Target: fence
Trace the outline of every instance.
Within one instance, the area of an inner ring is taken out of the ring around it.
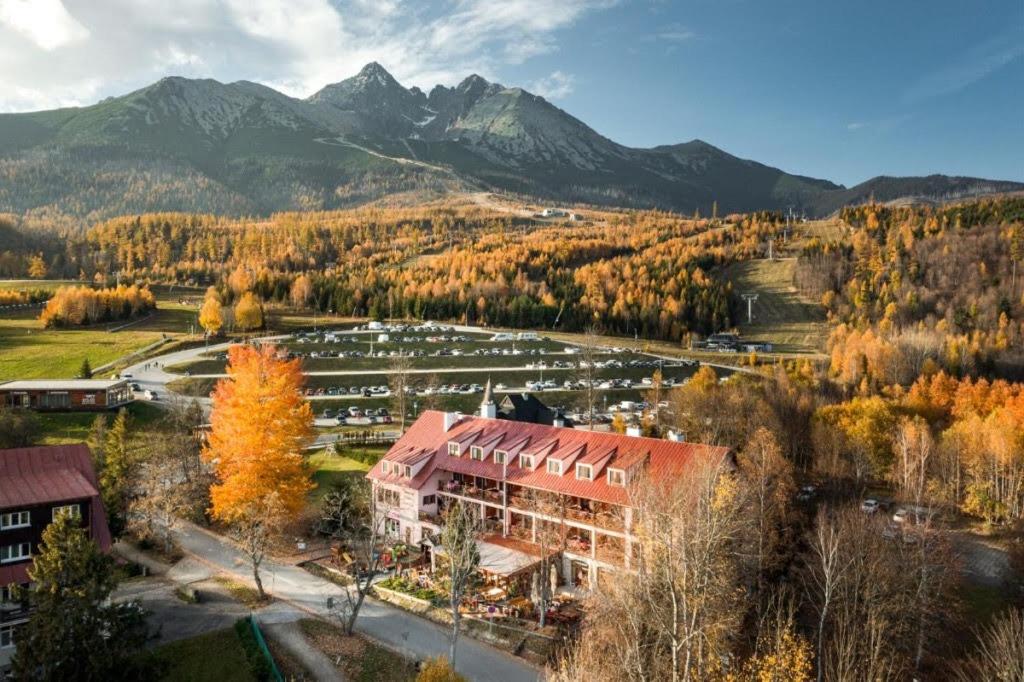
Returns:
[[[269,665],[271,676],[274,682],[284,682],[284,679],[270,652],[257,621],[256,615],[251,615],[249,619],[256,642]]]

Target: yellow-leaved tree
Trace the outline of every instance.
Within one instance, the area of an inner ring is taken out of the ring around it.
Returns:
[[[263,313],[262,308],[258,299],[252,292],[245,292],[241,297],[235,308],[234,315],[236,327],[244,331],[251,331],[262,327],[263,323]]]
[[[211,431],[202,456],[214,465],[217,481],[211,488],[211,515],[230,526],[249,556],[258,590],[264,595],[258,568],[274,533],[301,512],[312,484],[301,452],[311,437],[313,414],[301,391],[303,381],[300,360],[283,361],[275,347],[234,346],[229,350],[228,378],[219,381],[212,395]]]
[[[206,293],[204,301],[199,314],[199,323],[208,334],[212,336],[217,334],[223,326],[223,308],[220,296],[215,287],[210,286]]]

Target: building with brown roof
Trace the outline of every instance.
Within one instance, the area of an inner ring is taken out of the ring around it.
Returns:
[[[72,379],[59,380],[23,380],[0,383],[0,405],[15,408],[27,408],[42,411],[89,411],[112,410],[128,404],[134,399],[128,380]]]
[[[17,628],[28,619],[26,605],[11,598],[10,585],[26,586],[29,582],[28,570],[42,540],[42,533],[59,513],[72,513],[78,515],[91,536],[104,551],[111,547],[111,538],[89,449],[85,444],[0,449],[0,674],[8,666],[14,651]]]
[[[561,576],[571,587],[588,587],[611,571],[632,568],[638,544],[631,532],[631,513],[628,491],[629,482],[642,473],[655,479],[679,477],[695,458],[726,458],[730,454],[727,448],[619,434],[497,419],[484,401],[480,417],[434,411],[425,412],[368,474],[387,535],[410,544],[422,543],[440,529],[440,516],[445,506],[457,500],[477,506],[487,534],[536,544],[538,529],[557,526],[562,546]],[[545,493],[548,500],[557,500],[556,512],[537,504],[537,493]]]

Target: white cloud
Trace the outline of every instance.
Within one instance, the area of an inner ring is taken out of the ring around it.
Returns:
[[[956,62],[926,75],[911,85],[904,94],[904,102],[914,102],[957,92],[997,70],[1024,56],[1024,43],[1020,36],[1020,24],[1016,23],[1012,29],[999,34],[961,54]]]
[[[610,6],[615,0],[432,0],[173,0],[13,0],[0,1],[0,111],[17,111],[93,101],[139,88],[165,75],[203,76],[225,81],[244,79],[261,82],[295,96],[307,96],[323,86],[354,74],[369,61],[379,61],[405,85],[453,84],[473,71],[495,79],[504,67],[558,50],[560,32],[572,26],[585,14]],[[553,78],[547,91],[554,97],[571,89],[571,77]]]
[[[0,0],[0,24],[30,40],[43,50],[49,51],[72,42],[88,37],[89,32],[71,16],[60,0]]]
[[[534,93],[539,95],[548,99],[560,99],[569,95],[573,90],[575,78],[570,74],[563,73],[562,71],[554,71],[548,76],[535,81],[530,88]]]
[[[864,122],[851,122],[846,125],[847,130],[854,131],[859,130],[865,128],[868,124]]]

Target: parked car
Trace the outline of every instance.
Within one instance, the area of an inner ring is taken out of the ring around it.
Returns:
[[[863,501],[860,507],[862,512],[869,514],[874,514],[879,510],[880,506],[878,500],[868,498]]]
[[[814,498],[817,492],[816,486],[812,485],[806,485],[801,487],[797,495],[797,499],[800,501],[808,501]]]

